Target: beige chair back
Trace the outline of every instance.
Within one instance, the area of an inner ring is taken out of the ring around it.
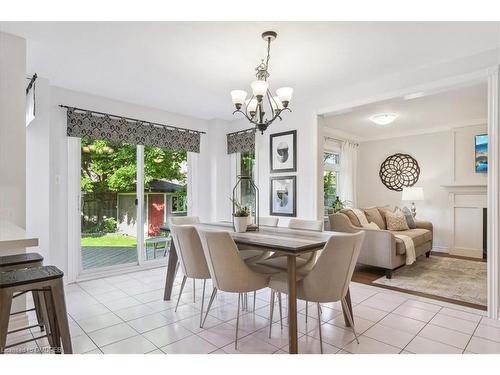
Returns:
[[[171,235],[180,261],[181,268],[185,276],[197,279],[206,279],[210,278],[210,274],[200,239],[197,231],[194,226],[186,225],[176,225],[170,224]]]
[[[198,216],[173,216],[169,218],[169,224],[178,225],[190,225],[199,223],[200,221]]]
[[[353,234],[345,234],[332,236],[325,245],[322,252],[310,273],[299,283],[300,293],[304,295],[307,300],[314,302],[331,302],[340,300],[346,295],[360,251],[365,234],[363,231]]]
[[[277,227],[278,223],[278,218],[276,217],[259,217],[259,225],[269,227]]]
[[[198,229],[213,284],[219,290],[227,292],[236,292],[240,293],[254,291],[266,287],[269,281],[269,276],[257,273],[251,270],[240,257],[238,248],[228,232],[220,231],[211,231]]]
[[[290,219],[288,226],[288,228],[293,229],[307,230],[312,231],[316,231],[321,232],[323,229],[323,221],[315,220]]]

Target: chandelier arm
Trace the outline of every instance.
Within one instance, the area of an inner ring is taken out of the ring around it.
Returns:
[[[240,113],[244,115],[251,123],[254,123],[250,117],[244,112],[238,109],[234,111],[233,112],[232,114],[234,115],[236,113]]]
[[[255,97],[252,92],[252,96],[248,102],[249,103],[245,105],[245,115],[248,119],[249,118],[248,113],[248,104],[250,104],[254,98]]]
[[[275,110],[272,104],[271,99],[274,103],[274,100],[270,94],[270,92],[268,88],[266,94],[271,111],[272,116],[274,117],[275,115]]]

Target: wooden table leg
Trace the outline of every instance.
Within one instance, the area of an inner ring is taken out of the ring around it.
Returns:
[[[164,300],[167,301],[171,299],[171,294],[176,273],[177,267],[178,257],[173,240],[171,240],[170,244],[169,257],[168,261],[166,278],[164,294]]]
[[[351,299],[350,294],[350,289],[348,289],[345,299],[347,303],[350,313],[353,318],[353,323],[354,321],[354,317],[352,313],[353,310],[352,307]],[[346,327],[350,327],[351,326],[347,317],[347,313],[344,309],[344,306],[343,309],[343,314]]]
[[[289,354],[297,354],[298,352],[297,315],[297,299],[296,267],[296,257],[293,255],[287,255],[288,277],[288,308],[289,330]]]

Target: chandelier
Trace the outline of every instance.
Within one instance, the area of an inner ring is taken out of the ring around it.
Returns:
[[[267,80],[270,75],[268,71],[270,55],[270,42],[276,39],[277,33],[273,31],[267,31],[262,34],[262,38],[267,42],[267,55],[266,60],[262,59],[260,64],[255,68],[257,80],[251,82],[252,95],[250,99],[246,99],[248,94],[243,90],[235,90],[231,91],[232,101],[236,108],[233,114],[238,113],[242,113],[251,123],[255,125],[262,134],[274,120],[278,118],[282,120],[281,116],[282,112],[287,110],[291,112],[289,105],[292,95],[293,89],[289,87],[283,87],[276,90],[276,97],[271,94]],[[269,117],[265,116],[268,111]]]

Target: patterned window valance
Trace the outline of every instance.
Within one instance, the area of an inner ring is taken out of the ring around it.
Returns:
[[[250,152],[255,150],[255,128],[251,128],[245,130],[227,134],[227,154],[235,153]]]
[[[164,148],[172,150],[184,151],[200,153],[200,136],[203,132],[170,126],[97,112],[70,107],[61,106],[67,109],[67,135],[71,137],[83,137],[98,140],[104,140],[121,143],[137,144]]]

